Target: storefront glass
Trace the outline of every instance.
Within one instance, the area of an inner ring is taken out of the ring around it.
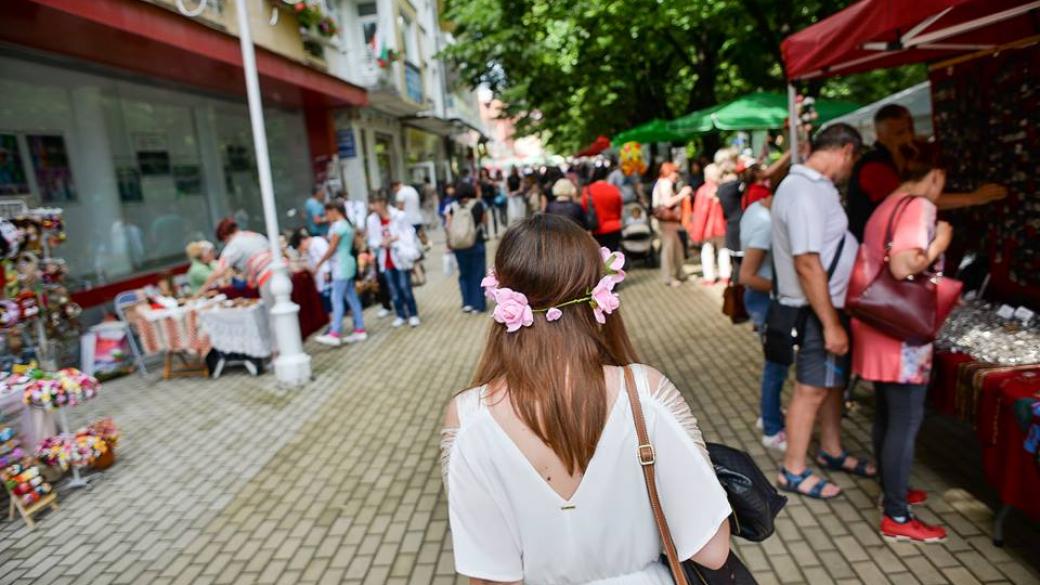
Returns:
[[[64,207],[68,240],[57,253],[67,260],[73,280],[97,284],[184,262],[184,245],[194,239],[213,239],[212,230],[221,217],[232,214],[245,229],[265,230],[248,114],[245,104],[83,72],[83,67],[0,57],[0,151],[9,167],[22,167],[0,186],[0,197],[20,197],[30,205]],[[277,206],[282,223],[287,223],[287,210],[301,206],[311,187],[307,141],[302,112],[269,109],[265,112]]]

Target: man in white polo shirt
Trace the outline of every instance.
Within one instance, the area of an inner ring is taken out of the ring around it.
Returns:
[[[787,449],[779,480],[781,489],[824,499],[840,495],[841,489],[814,474],[807,466],[806,456],[817,414],[820,419],[820,453],[816,462],[827,468],[869,477],[876,474],[876,469],[866,459],[849,456],[842,447],[840,429],[843,392],[850,372],[848,321],[842,310],[850,275],[857,252],[858,242],[848,231],[848,221],[835,184],[848,178],[863,141],[855,129],[845,124],[835,124],[819,132],[813,139],[812,153],[804,165],[795,165],[778,188],[773,203],[772,249],[776,271],[779,304],[791,308],[803,308],[799,322],[799,345],[796,361],[796,385],[786,417]]]

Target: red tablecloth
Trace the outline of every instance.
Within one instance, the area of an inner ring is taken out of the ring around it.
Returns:
[[[1014,417],[1013,406],[1016,399],[1040,395],[1040,365],[1009,370],[996,366],[983,367],[967,354],[937,352],[935,356],[930,400],[935,408],[945,414],[962,416],[971,424],[982,447],[984,474],[988,483],[997,490],[1003,503],[1016,507],[1035,520],[1040,521],[1040,471],[1034,458],[1023,449],[1025,436]]]
[[[1023,447],[1026,436],[1014,416],[1014,402],[1021,398],[1040,397],[1040,366],[1033,370],[1025,371],[1002,381],[995,391],[984,393],[982,400],[985,404],[985,414],[991,417],[985,425],[980,421],[980,431],[985,426],[989,434],[988,440],[982,441],[983,465],[987,481],[997,489],[1003,502],[1023,511],[1034,520],[1040,521],[1040,469],[1034,456],[1026,452]]]
[[[329,317],[324,308],[312,274],[307,271],[293,273],[292,278],[293,289],[292,294],[292,301],[300,306],[299,319],[302,338],[304,339],[317,332],[329,323]]]
[[[328,315],[325,311],[313,277],[308,271],[301,271],[291,274],[292,287],[291,300],[300,307],[298,316],[302,338],[304,339],[322,329],[329,321]],[[231,298],[259,298],[259,291],[254,288],[237,289],[232,287],[221,288],[220,292]]]

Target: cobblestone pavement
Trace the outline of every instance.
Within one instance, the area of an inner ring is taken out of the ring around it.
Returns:
[[[45,515],[32,533],[17,522],[0,522],[0,584],[107,583],[338,583],[445,585],[464,581],[454,575],[445,501],[438,469],[438,428],[443,405],[451,393],[464,387],[473,370],[489,319],[461,314],[454,283],[431,270],[431,283],[416,291],[424,323],[417,330],[394,330],[368,310],[371,338],[362,345],[336,349],[307,345],[314,358],[315,382],[296,390],[279,390],[270,375],[255,379],[234,371],[218,381],[189,379],[168,382],[134,376],[107,383],[99,398],[71,412],[74,426],[104,414],[113,415],[124,432],[117,465],[96,479],[91,489],[62,494],[60,511]],[[919,514],[951,528],[951,538],[943,545],[888,544],[878,537],[877,484],[835,475],[847,496],[826,503],[794,498],[779,518],[777,535],[760,545],[737,542],[737,549],[762,583],[896,583],[903,584],[1040,583],[1040,529],[1014,514],[1009,518],[1006,549],[990,545],[993,493],[981,484],[979,456],[970,429],[954,421],[931,416],[926,423],[913,483],[933,494]],[[757,444],[757,378],[760,354],[748,329],[729,325],[719,312],[719,292],[692,285],[673,290],[659,284],[656,271],[633,270],[622,294],[625,318],[643,359],[671,375],[689,399],[707,438],[748,449],[770,476],[776,473],[777,457]],[[851,449],[862,452],[868,447],[869,407],[862,407],[845,423]]]

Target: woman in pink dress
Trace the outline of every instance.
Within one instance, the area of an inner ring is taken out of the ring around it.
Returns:
[[[947,538],[944,527],[925,524],[911,514],[910,505],[923,502],[928,496],[925,492],[909,489],[909,480],[914,454],[914,443],[924,415],[924,405],[932,362],[932,344],[913,345],[885,334],[853,318],[852,323],[853,370],[864,379],[874,382],[876,405],[873,439],[883,493],[883,512],[880,530],[884,537],[919,542],[938,542]],[[909,160],[902,177],[903,182],[872,214],[867,224],[849,290],[860,290],[881,270],[889,270],[897,280],[920,274],[937,263],[951,242],[952,228],[947,222],[936,222],[936,201],[943,191],[946,173],[937,161],[921,159]],[[886,229],[892,221],[892,242],[886,241]]]

